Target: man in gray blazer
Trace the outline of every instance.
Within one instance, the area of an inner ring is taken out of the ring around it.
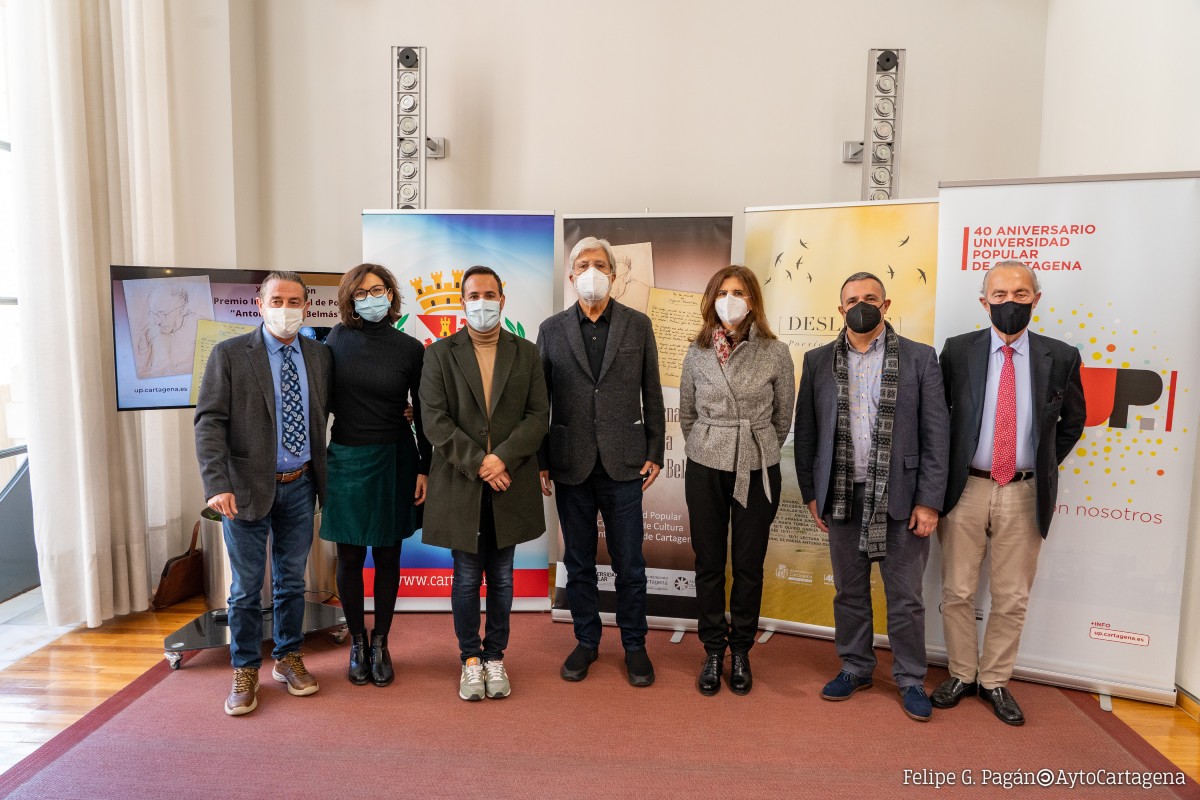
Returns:
[[[302,277],[294,272],[271,272],[261,285],[256,301],[264,323],[260,329],[222,342],[212,351],[200,387],[194,421],[196,447],[207,504],[223,516],[223,530],[233,575],[228,606],[234,685],[225,703],[226,714],[240,717],[257,707],[258,671],[262,661],[261,595],[269,538],[274,586],[273,600],[274,680],[285,683],[290,694],[300,696],[314,694],[320,686],[305,668],[300,651],[303,635],[305,569],[314,529],[315,501],[324,496],[326,469],[326,423],[333,361],[326,346],[297,334],[309,304]]]
[[[578,303],[542,322],[537,339],[551,402],[550,431],[538,456],[543,494],[552,495],[552,481],[558,484],[556,502],[564,539],[563,562],[567,571],[566,592],[578,644],[562,666],[561,675],[567,681],[581,681],[598,655],[601,632],[597,568],[597,512],[604,518],[606,544],[616,578],[616,621],[620,628],[629,683],[635,686],[650,686],[655,676],[645,645],[647,621],[645,560],[642,551],[643,532],[642,493],[655,481],[663,462],[665,446],[665,417],[654,334],[648,316],[613,300],[610,296],[614,259],[609,242],[588,236],[575,245],[568,259],[568,277],[580,295]]]
[[[843,664],[841,672],[823,688],[822,699],[840,701],[871,685],[874,667],[872,607],[870,588],[872,562],[878,560],[885,587],[888,635],[894,658],[894,676],[907,716],[927,722],[933,710],[923,684],[927,670],[922,582],[929,551],[929,535],[935,530],[948,476],[949,421],[936,354],[932,347],[898,336],[883,317],[890,306],[880,279],[862,271],[849,277],[842,286],[840,311],[847,325],[834,342],[808,352],[804,358],[795,421],[795,457],[800,490],[817,527],[828,535],[836,592],[834,601],[835,643]]]

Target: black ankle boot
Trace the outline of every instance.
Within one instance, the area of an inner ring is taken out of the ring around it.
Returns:
[[[752,676],[748,654],[734,652],[731,658],[730,688],[736,695],[746,695],[752,688]]]
[[[350,657],[348,675],[349,681],[356,685],[363,685],[367,683],[371,666],[368,661],[366,634],[352,635],[352,642],[350,650]]]
[[[723,667],[724,654],[709,653],[706,657],[697,680],[697,686],[700,693],[706,696],[712,696],[720,690]]]
[[[387,644],[387,636],[373,633],[371,643],[371,660],[370,667],[371,679],[375,685],[382,687],[390,684],[394,678],[394,673]]]

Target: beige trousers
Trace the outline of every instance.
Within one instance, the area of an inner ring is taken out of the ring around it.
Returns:
[[[940,521],[938,533],[941,548],[942,608],[950,675],[968,683],[977,680],[987,690],[1007,685],[1013,671],[1030,592],[1035,576],[1042,539],[1037,523],[1035,479],[1030,479],[1001,486],[989,479],[970,476],[958,504]],[[989,577],[991,604],[980,656],[975,597],[983,561],[990,542],[991,554]]]

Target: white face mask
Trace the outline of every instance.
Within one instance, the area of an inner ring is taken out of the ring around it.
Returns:
[[[275,307],[263,306],[260,310],[260,314],[264,321],[269,332],[281,340],[288,340],[296,336],[302,324],[305,314],[304,308]]]
[[[500,301],[481,299],[479,300],[469,300],[464,303],[465,314],[468,325],[478,332],[487,332],[496,327],[500,321]]]
[[[575,278],[575,286],[578,294],[586,303],[593,304],[600,302],[608,295],[610,284],[609,276],[594,267],[590,267],[588,270]]]
[[[715,300],[715,310],[722,322],[728,325],[737,325],[745,319],[750,308],[744,299],[733,295],[725,295]]]

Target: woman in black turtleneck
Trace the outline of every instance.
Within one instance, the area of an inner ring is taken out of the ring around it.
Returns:
[[[321,538],[338,544],[337,586],[352,638],[348,678],[358,686],[371,681],[380,687],[390,684],[394,677],[387,641],[397,598],[401,544],[420,527],[420,507],[424,503],[431,448],[423,432],[418,396],[424,352],[421,342],[393,327],[400,315],[401,297],[395,278],[384,266],[363,263],[344,274],[338,296],[341,321],[326,338],[334,360],[333,424],[328,453],[328,486],[322,514]],[[374,629],[368,640],[365,629],[363,567],[369,546],[374,560]],[[404,414],[411,401],[416,430]]]

